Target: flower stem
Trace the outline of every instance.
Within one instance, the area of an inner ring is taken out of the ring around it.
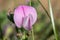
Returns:
[[[31,7],[31,0],[30,0],[30,4],[29,4]]]
[[[32,29],[32,39],[34,40],[34,35],[33,26]]]
[[[51,2],[52,1],[48,0],[48,3],[50,12],[51,20],[53,28],[54,33],[56,40],[58,40],[58,37],[55,25],[54,20],[53,13],[52,9]]]
[[[34,35],[33,26],[32,29],[32,40],[34,40]],[[31,5],[31,0],[30,1],[30,7]]]

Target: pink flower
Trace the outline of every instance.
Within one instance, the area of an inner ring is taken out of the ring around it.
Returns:
[[[32,29],[32,25],[36,22],[37,18],[37,13],[35,9],[36,8],[34,8],[30,6],[25,6],[21,5],[23,6],[19,6],[15,9],[14,14],[14,21],[17,27],[20,28],[22,27],[27,30],[31,30]]]

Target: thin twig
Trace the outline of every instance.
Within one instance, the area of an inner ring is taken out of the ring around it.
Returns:
[[[41,2],[40,0],[38,0],[38,1],[46,13],[51,20],[49,13],[48,15],[48,12]]]

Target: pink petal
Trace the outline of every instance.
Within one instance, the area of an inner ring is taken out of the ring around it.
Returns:
[[[31,29],[33,24],[36,22],[37,18],[37,13],[35,9],[36,8],[34,8],[30,6],[19,6],[15,9],[14,14],[14,21],[17,27],[20,28],[21,28],[22,25],[26,30],[30,30]]]
[[[24,18],[23,10],[21,6],[20,6],[16,8],[14,12],[14,21],[17,27],[20,28],[21,28],[22,24],[23,16]]]
[[[31,20],[32,24],[32,25],[36,22],[37,18],[37,13],[35,9],[36,8],[34,8],[30,6],[23,6],[25,14],[25,16],[27,16],[31,15],[33,18],[33,23]]]
[[[31,17],[26,17],[24,18],[23,27],[27,30],[31,30],[32,28],[32,26],[31,19],[32,21]]]

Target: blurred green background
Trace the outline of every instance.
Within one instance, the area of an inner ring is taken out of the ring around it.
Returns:
[[[36,22],[33,26],[34,27],[34,35],[35,35],[35,40],[54,40],[55,38],[54,38],[54,33],[53,33],[52,25],[51,24],[50,20],[40,3],[38,2],[38,0],[32,0],[32,6],[36,8],[37,11],[37,14],[38,14],[38,18]],[[7,19],[7,15],[9,13],[9,10],[13,11],[15,7],[16,8],[17,6],[19,6],[19,5],[29,5],[29,2],[26,1],[26,0],[0,0],[0,30],[4,28],[6,24],[10,24],[9,20]],[[60,0],[51,0],[53,11],[54,12],[54,19],[55,19],[56,29],[57,29],[57,33],[58,33],[58,35],[60,35]],[[49,8],[48,8],[48,0],[40,0],[44,7],[45,7],[46,10],[48,11],[49,14]],[[0,35],[1,35],[1,31],[0,31]],[[0,38],[3,36],[0,36]],[[11,25],[12,26],[12,25]],[[1,40],[1,39],[0,40]]]

